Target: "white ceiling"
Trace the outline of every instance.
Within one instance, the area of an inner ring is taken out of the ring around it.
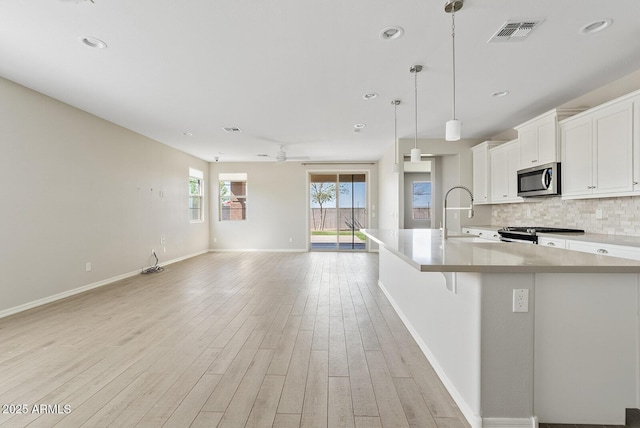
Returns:
[[[289,156],[306,156],[315,161],[353,161],[378,160],[393,143],[393,98],[404,101],[398,108],[398,137],[413,138],[415,130],[414,109],[414,77],[408,69],[416,63],[425,67],[418,77],[418,138],[444,138],[444,123],[451,118],[451,15],[444,12],[444,1],[422,0],[181,0],[1,0],[0,5],[0,75],[76,107],[208,161],[273,161],[281,143]],[[640,0],[468,0],[456,15],[457,117],[462,120],[464,138],[487,138],[640,68]],[[506,20],[544,19],[544,23],[522,43],[485,43]],[[580,36],[579,27],[606,17],[614,21],[604,32]],[[392,24],[405,28],[404,37],[391,41],[380,40],[379,32]],[[91,49],[80,42],[85,35],[100,38],[108,44],[106,49]],[[241,134],[227,134],[222,127],[240,126]],[[508,97],[496,98],[490,95],[499,90],[511,91]],[[368,91],[380,94],[373,100],[362,99]],[[367,124],[361,132],[354,132],[355,123]]]

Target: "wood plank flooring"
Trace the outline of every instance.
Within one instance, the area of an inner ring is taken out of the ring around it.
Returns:
[[[168,266],[163,273],[141,275],[0,320],[0,405],[19,405],[0,409],[0,427],[349,427],[409,427],[458,428],[469,426],[377,285],[377,255],[368,253],[248,253],[210,253]]]

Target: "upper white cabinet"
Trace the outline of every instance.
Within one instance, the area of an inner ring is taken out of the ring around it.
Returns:
[[[520,148],[518,139],[509,142],[490,149],[489,155],[490,157],[490,197],[492,203],[522,202],[524,200],[517,196],[517,173],[520,163]]]
[[[559,131],[558,124],[560,120],[582,111],[582,109],[554,109],[514,128],[518,131],[518,137],[520,148],[520,152],[519,169],[555,162],[560,160]]]
[[[562,158],[562,193],[565,198],[620,196],[633,193],[634,188],[634,151],[634,137],[633,133],[634,111],[634,100],[637,108],[640,97],[635,98],[623,97],[565,120],[561,124]]]
[[[490,192],[490,163],[489,150],[503,143],[504,142],[486,141],[471,148],[473,159],[473,184],[474,204],[486,204],[491,203]]]

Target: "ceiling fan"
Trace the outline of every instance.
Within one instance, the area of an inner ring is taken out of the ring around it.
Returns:
[[[307,156],[303,156],[291,157],[287,156],[284,145],[280,145],[278,150],[275,156],[275,159],[278,162],[293,161],[298,161],[307,160],[310,158]],[[264,157],[274,157],[274,156],[261,154],[263,155],[259,155],[257,156]]]

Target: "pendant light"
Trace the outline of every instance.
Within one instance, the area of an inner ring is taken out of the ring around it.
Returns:
[[[391,103],[394,107],[394,159],[393,172],[399,172],[398,154],[397,135],[397,106],[402,102],[396,99],[391,101]]]
[[[421,162],[421,150],[417,146],[417,142],[418,122],[417,124],[418,116],[418,110],[417,99],[418,101],[417,93],[418,95],[417,86],[417,74],[424,68],[420,65],[415,65],[410,68],[410,72],[415,74],[414,75],[415,103],[415,132],[414,147],[411,151],[411,162]]]
[[[456,80],[455,76],[456,72],[455,61],[455,12],[459,11],[463,6],[463,0],[448,0],[445,6],[445,12],[450,13],[452,17],[452,76],[453,88],[452,119],[446,122],[446,131],[445,139],[448,141],[456,141],[461,139],[461,122],[456,117],[455,107],[456,89]]]

